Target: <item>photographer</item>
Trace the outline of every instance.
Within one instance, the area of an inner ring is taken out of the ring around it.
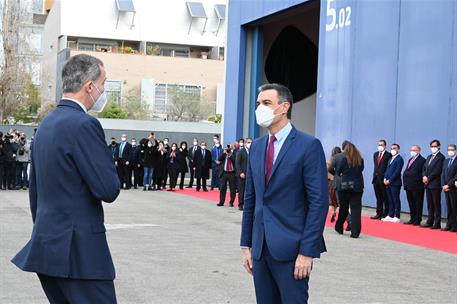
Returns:
[[[28,165],[30,161],[30,145],[27,141],[24,133],[22,133],[19,138],[17,145],[18,145],[18,149],[16,153],[16,190],[22,189],[25,190],[28,188]]]
[[[218,206],[224,206],[225,202],[227,187],[227,182],[229,183],[230,191],[230,200],[229,205],[233,208],[236,195],[236,191],[235,187],[236,183],[235,166],[235,155],[230,145],[227,145],[227,147],[219,158],[220,165],[219,166],[220,188],[220,200]]]
[[[10,190],[14,190],[16,183],[16,154],[20,146],[13,140],[13,135],[7,134],[5,137],[4,145],[5,161],[4,171],[5,171],[4,175],[3,188],[7,188]]]

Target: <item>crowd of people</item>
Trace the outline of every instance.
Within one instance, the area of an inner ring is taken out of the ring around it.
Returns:
[[[33,136],[29,142],[24,132],[17,130],[11,130],[6,134],[0,133],[0,189],[3,190],[21,190],[19,189],[27,190],[28,186],[28,169],[30,161],[31,144],[33,140]]]
[[[173,191],[177,188],[182,189],[195,187],[196,191],[208,191],[217,188],[221,191],[218,206],[224,206],[227,188],[230,192],[229,206],[233,207],[236,197],[236,193],[238,193],[239,210],[243,210],[243,202],[249,149],[252,142],[252,138],[240,139],[232,144],[222,147],[219,135],[214,134],[212,148],[208,147],[206,142],[194,138],[191,147],[185,141],[178,143],[170,142],[168,138],[158,139],[152,131],[148,137],[138,141],[134,138],[129,139],[125,133],[121,135],[120,142],[113,137],[108,145],[116,167],[122,189],[141,188],[145,191],[158,191],[162,190]],[[189,176],[187,185],[184,184],[187,175]],[[211,183],[207,186],[207,181],[211,178]]]
[[[406,163],[401,155],[399,144],[392,144],[389,153],[385,140],[378,140],[378,149],[373,155],[374,170],[371,182],[376,196],[376,214],[370,219],[401,224],[401,208],[400,194],[402,186],[406,194],[410,211],[410,219],[403,224],[418,226],[422,228],[440,229],[444,231],[457,232],[457,168],[456,153],[457,147],[454,143],[447,146],[447,157],[440,152],[441,146],[440,141],[435,139],[430,142],[430,153],[426,158],[421,155],[421,148],[418,144],[410,147],[410,157]],[[333,210],[331,222],[336,222],[335,229],[338,233],[343,234],[343,227],[345,220],[349,223],[346,230],[351,231],[351,237],[357,238],[361,230],[361,210],[364,185],[363,177],[364,161],[358,149],[350,141],[344,141],[341,150],[338,146],[332,150],[331,159],[327,161],[328,168],[329,198],[330,205]],[[446,224],[444,228],[441,226],[442,192],[444,192],[447,210]],[[422,224],[424,197],[426,197],[428,214],[427,219]],[[336,221],[336,211],[339,206],[338,218]],[[349,206],[351,211],[349,216]]]

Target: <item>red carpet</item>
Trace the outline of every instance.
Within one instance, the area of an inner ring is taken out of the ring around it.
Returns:
[[[362,216],[362,234],[368,235],[389,240],[432,249],[449,253],[457,254],[457,233],[453,232],[446,232],[402,224],[387,223],[376,220],[372,220],[366,216]],[[178,190],[174,193],[177,193],[194,197],[211,201],[217,203],[219,202],[219,191],[214,190],[214,191],[205,192],[201,191],[197,193],[195,189],[186,189],[184,190]],[[330,213],[327,219],[326,226],[331,227],[335,226],[330,221]],[[229,198],[229,194],[227,193],[226,205],[228,205]],[[235,202],[235,206],[237,206],[237,199]],[[349,234],[349,232],[344,233]]]

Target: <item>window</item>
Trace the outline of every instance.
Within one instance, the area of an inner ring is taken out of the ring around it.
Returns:
[[[174,57],[181,57],[188,58],[189,56],[189,51],[187,50],[174,50]]]
[[[119,105],[121,104],[122,88],[122,81],[118,80],[106,80],[105,83],[105,90],[108,102],[113,102]]]
[[[84,43],[78,43],[78,51],[95,51],[95,46],[94,44]]]
[[[189,94],[193,94],[201,96],[201,86],[191,85],[183,85],[169,84],[157,83],[155,87],[155,99],[153,108],[155,113],[160,114],[165,114],[167,111],[167,105],[169,102],[170,94],[173,90],[177,88]]]
[[[160,54],[161,56],[165,56],[172,57],[173,55],[173,50],[171,49],[161,49]]]

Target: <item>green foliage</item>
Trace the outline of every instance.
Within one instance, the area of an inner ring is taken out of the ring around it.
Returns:
[[[215,114],[217,115],[213,115],[209,117],[208,116],[208,121],[213,122],[217,124],[220,124],[222,121],[222,115],[220,114]]]
[[[12,114],[16,123],[32,123],[37,122],[38,112],[40,108],[41,104],[41,99],[39,91],[37,87],[32,83],[31,79],[28,79],[26,83],[21,87],[22,95],[25,102],[20,105]]]
[[[97,115],[99,118],[103,118],[120,119],[124,119],[128,118],[129,115],[120,108],[116,103],[112,102],[108,102],[103,111]]]
[[[149,105],[141,102],[141,98],[135,92],[132,88],[124,98],[122,102],[122,109],[128,114],[128,118],[138,120],[146,120],[151,118],[151,112],[149,108]]]

